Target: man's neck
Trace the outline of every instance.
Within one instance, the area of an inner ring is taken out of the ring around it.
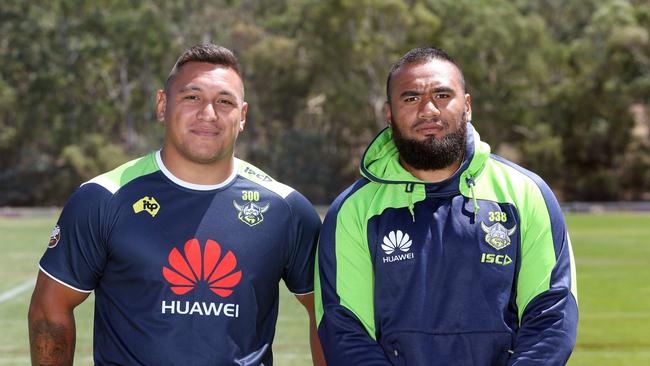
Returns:
[[[432,183],[436,183],[441,182],[447,179],[453,175],[460,167],[463,159],[462,158],[458,160],[449,166],[441,169],[431,170],[416,169],[408,164],[402,159],[400,157],[400,164],[409,172],[415,177],[425,182]]]
[[[228,156],[211,163],[200,163],[191,161],[182,157],[167,153],[164,148],[161,152],[161,158],[166,168],[177,178],[189,183],[201,185],[216,185],[221,183],[228,179],[233,172],[234,166],[234,156]]]

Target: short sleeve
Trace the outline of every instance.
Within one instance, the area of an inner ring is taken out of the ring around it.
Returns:
[[[294,190],[286,199],[292,212],[292,231],[289,256],[284,269],[283,278],[289,290],[296,295],[305,294],[313,292],[313,279],[315,255],[316,248],[321,225],[321,220],[311,203],[303,196]]]
[[[104,243],[105,232],[103,228],[105,211],[112,194],[104,188],[96,184],[90,183],[78,188],[66,204],[53,231],[46,251],[39,263],[40,269],[51,278],[75,290],[82,292],[91,292],[96,286],[102,274],[107,258],[106,247]]]

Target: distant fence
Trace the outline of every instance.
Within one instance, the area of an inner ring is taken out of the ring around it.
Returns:
[[[588,212],[592,213],[605,212],[650,212],[650,201],[627,202],[621,201],[619,202],[570,202],[561,204],[562,208],[565,212]]]
[[[0,207],[0,217],[24,217],[22,216],[31,217],[47,217],[51,216],[56,215],[60,212],[61,208],[59,207]]]
[[[574,202],[562,203],[561,205],[564,212],[581,212],[588,213],[611,212],[650,212],[650,201],[641,201],[637,202]],[[0,207],[0,217],[50,217],[58,214],[62,208],[58,207]],[[316,205],[316,209],[320,216],[324,217],[328,209],[328,205]]]

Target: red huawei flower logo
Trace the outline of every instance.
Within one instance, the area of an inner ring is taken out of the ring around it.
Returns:
[[[236,258],[230,250],[221,258],[221,246],[215,240],[207,240],[203,256],[198,239],[191,239],[184,244],[184,257],[176,247],[170,252],[168,260],[171,268],[163,267],[163,277],[172,285],[171,290],[178,295],[185,294],[194,289],[197,282],[202,281],[207,282],[210,290],[221,297],[227,297],[233,293],[232,288],[240,282],[242,275],[241,270],[234,272],[237,262]]]

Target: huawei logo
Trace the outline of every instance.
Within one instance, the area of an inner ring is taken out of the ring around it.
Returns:
[[[381,246],[384,251],[387,255],[391,255],[394,252],[399,249],[403,252],[408,252],[412,244],[412,241],[407,233],[403,233],[400,229],[396,231],[392,231],[386,236],[384,236],[382,245]]]
[[[168,258],[170,268],[163,266],[163,276],[171,286],[171,290],[178,295],[183,295],[194,289],[198,282],[206,282],[210,290],[221,297],[229,297],[233,292],[232,288],[240,282],[242,275],[241,270],[235,271],[237,264],[236,256],[229,250],[223,257],[221,247],[215,240],[207,240],[203,254],[198,239],[189,239],[184,246],[184,256],[176,247],[171,251]]]

